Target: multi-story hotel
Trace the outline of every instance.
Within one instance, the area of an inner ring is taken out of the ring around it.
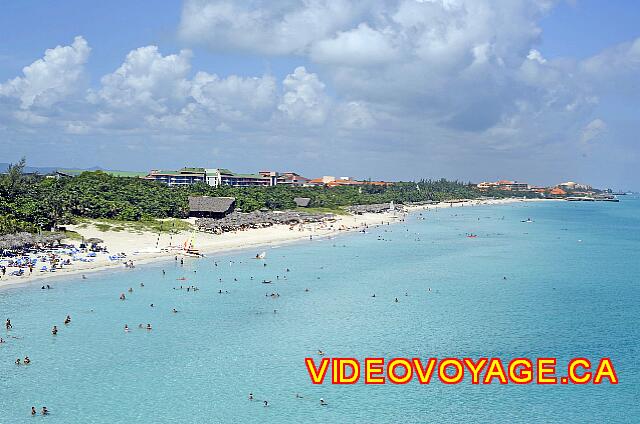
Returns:
[[[170,186],[181,186],[193,184],[200,182],[204,183],[206,179],[205,168],[183,168],[177,171],[161,170],[151,170],[150,172],[144,179],[152,180],[164,183]]]

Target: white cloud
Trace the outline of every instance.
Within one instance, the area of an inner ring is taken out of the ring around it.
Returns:
[[[254,77],[245,78],[234,75],[224,78],[204,72],[198,72],[192,81],[190,93],[194,100],[209,111],[223,119],[238,120],[253,118],[271,113],[276,102],[277,85],[275,80],[272,76]]]
[[[389,63],[397,57],[397,53],[390,38],[393,34],[380,31],[374,30],[365,23],[361,23],[358,27],[346,32],[338,32],[335,38],[320,40],[311,47],[310,55],[313,60],[319,63],[361,66]]]
[[[142,107],[157,113],[169,112],[176,104],[180,105],[184,100],[190,87],[187,77],[190,67],[191,51],[183,50],[176,54],[162,56],[159,52],[157,46],[145,46],[132,51],[128,54],[123,64],[114,72],[101,78],[102,88],[96,93],[92,93],[90,99],[94,101],[103,101],[108,107],[122,111],[126,109]]]
[[[292,74],[287,75],[283,82],[284,94],[278,108],[290,121],[299,121],[312,125],[320,125],[324,123],[327,117],[329,100],[324,91],[325,85],[319,79],[316,73],[308,73],[305,67],[297,67]]]
[[[596,118],[588,123],[582,130],[581,139],[581,143],[588,143],[598,138],[602,133],[606,131],[607,127],[606,122],[599,118]]]
[[[23,76],[17,77],[0,85],[0,95],[19,99],[21,109],[27,109],[34,107],[49,107],[71,95],[80,88],[84,71],[84,65],[88,58],[91,49],[83,37],[77,36],[71,46],[59,46],[45,51],[44,57],[23,68]]]
[[[317,40],[331,35],[346,25],[364,10],[365,5],[358,5],[346,0],[291,0],[283,2],[274,2],[266,0],[243,2],[228,0],[209,1],[205,0],[190,0],[185,2],[183,9],[179,32],[183,39],[208,45],[217,50],[240,49],[248,51],[272,54],[281,54],[300,53],[306,51],[310,44]]]
[[[535,49],[530,49],[528,56],[527,54],[527,59],[538,62],[538,63],[542,64],[546,63],[546,60],[539,51]]]

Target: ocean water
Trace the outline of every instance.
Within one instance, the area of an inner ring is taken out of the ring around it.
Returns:
[[[640,422],[640,197],[625,196],[620,203],[548,202],[446,209],[410,215],[405,222],[347,235],[267,249],[266,265],[252,258],[257,251],[210,255],[203,259],[187,259],[183,266],[172,260],[125,270],[48,281],[53,290],[40,290],[40,283],[0,290],[0,318],[11,317],[15,329],[0,334],[9,341],[0,347],[0,424],[35,423],[333,423],[576,422]],[[619,385],[524,385],[418,384],[415,380],[405,385],[311,385],[303,360],[320,349],[330,357],[501,357],[558,357],[560,371],[571,357],[611,357],[620,381]],[[30,406],[48,406],[52,415],[30,417]],[[33,360],[30,366],[14,366],[15,359],[27,355]],[[174,290],[181,285],[198,285],[199,291]],[[123,302],[117,298],[131,286],[135,290]],[[152,332],[137,328],[139,323],[152,323]],[[61,331],[55,338],[49,332],[55,323]],[[71,314],[72,324],[63,326],[65,315]],[[272,291],[280,294],[279,298],[264,296]],[[319,406],[321,396],[330,405]],[[251,391],[257,400],[246,399]],[[479,237],[466,238],[468,231]]]

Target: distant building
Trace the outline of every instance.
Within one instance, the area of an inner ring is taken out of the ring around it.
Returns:
[[[177,171],[161,170],[151,170],[149,174],[144,178],[146,179],[164,183],[170,186],[183,186],[198,183],[205,183],[205,172],[204,168],[189,168],[185,167]]]
[[[565,190],[576,191],[576,190],[580,191],[589,191],[593,189],[590,185],[582,184],[570,181],[569,182],[565,182],[558,185],[558,187],[559,187]]]
[[[477,188],[483,191],[491,189],[501,190],[506,191],[525,191],[529,190],[529,185],[526,183],[522,183],[515,181],[505,180],[501,180],[496,182],[484,182],[477,184]]]
[[[217,168],[213,169],[206,169],[206,183],[214,187],[217,187],[223,185],[238,187],[263,186],[271,186],[271,179],[269,176],[265,176],[258,174],[243,174],[235,173],[227,169],[221,168]]]
[[[278,184],[281,184],[293,186],[302,186],[306,185],[309,179],[298,174],[293,172],[282,172],[282,181],[278,181]]]
[[[189,217],[210,218],[214,218],[218,219],[224,217],[233,211],[235,207],[235,198],[231,197],[220,197],[198,196],[189,197]]]
[[[549,194],[557,196],[562,196],[567,194],[566,191],[558,187],[556,187],[551,190],[550,190]]]

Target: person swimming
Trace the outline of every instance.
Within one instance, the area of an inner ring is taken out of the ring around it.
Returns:
[[[148,323],[146,327],[147,330],[152,330],[151,324]]]
[[[67,325],[71,323],[71,320],[70,315],[67,315],[64,321],[64,324]]]
[[[124,331],[126,332],[130,332],[130,330],[127,324],[125,324],[124,327]]]
[[[49,413],[49,411],[46,406],[43,406],[42,409],[42,415],[48,415]]]
[[[34,416],[37,414],[36,408],[33,405],[31,408],[31,415]]]
[[[250,392],[248,398],[248,400],[252,401],[253,399],[254,401],[254,397],[252,393],[252,392]]]
[[[29,365],[31,362],[30,358],[27,356],[26,355],[23,361],[23,362],[25,365]]]
[[[269,405],[268,401],[266,399],[265,401],[264,399],[263,404],[264,407],[268,407]]]
[[[320,405],[323,406],[327,406],[328,404],[329,403],[325,402],[323,398],[320,398]]]
[[[397,297],[395,299],[396,304],[397,303],[399,302],[399,301]]]
[[[129,293],[132,293],[133,292],[133,288],[130,287],[128,290]]]
[[[178,309],[177,311],[174,307],[172,310],[173,313],[178,313]]]
[[[57,327],[58,326],[54,325],[51,331],[52,335],[55,335],[53,336],[57,335],[58,331]]]
[[[144,283],[142,281],[140,284],[140,287],[145,287]]]
[[[19,358],[17,358],[15,362],[16,365],[21,365],[21,359]]]
[[[318,350],[317,354],[321,356],[324,356],[325,354],[322,350]]]
[[[125,300],[126,298],[124,293],[121,293],[121,295],[119,297],[120,300]]]
[[[12,328],[12,324],[10,319],[8,317],[6,320],[5,326],[7,330],[13,329]]]

